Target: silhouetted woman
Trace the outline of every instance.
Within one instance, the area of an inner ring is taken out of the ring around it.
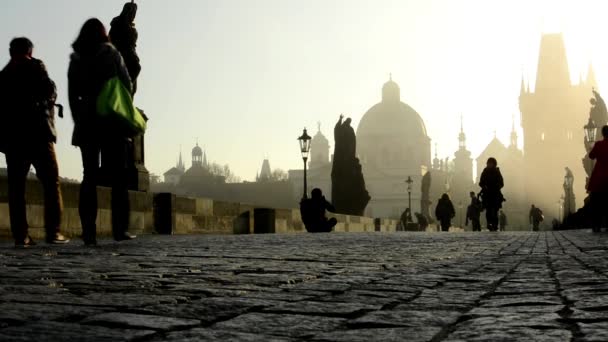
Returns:
[[[440,222],[441,227],[442,231],[449,231],[449,227],[451,226],[451,220],[455,215],[455,210],[453,204],[450,199],[448,194],[444,193],[441,198],[440,198],[436,207],[435,212],[436,217]]]
[[[492,157],[487,160],[486,166],[481,175],[479,185],[481,188],[481,195],[483,208],[486,210],[486,217],[489,231],[498,231],[498,212],[502,205],[504,198],[501,191],[504,185],[504,181],[500,170],[497,166],[497,160]]]
[[[84,245],[96,245],[97,196],[96,188],[100,174],[100,158],[107,165],[112,187],[112,227],[114,239],[118,241],[131,239],[135,237],[127,232],[129,220],[129,204],[126,174],[127,138],[109,123],[98,115],[96,103],[102,88],[109,79],[118,76],[129,90],[133,86],[121,55],[109,42],[105,27],[98,19],[93,18],[86,21],[72,46],[74,51],[71,58],[68,74],[68,87],[70,107],[75,125],[71,144],[80,147],[83,164],[83,179],[80,189],[79,210],[83,232]]]
[[[608,202],[608,126],[603,126],[602,129],[603,140],[596,142],[589,154],[589,158],[596,161],[587,188],[588,192],[590,193],[591,205],[593,212],[593,231],[599,231],[602,227],[606,227],[608,222],[606,211],[606,205]]]

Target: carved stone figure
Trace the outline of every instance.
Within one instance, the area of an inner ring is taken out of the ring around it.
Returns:
[[[362,216],[369,201],[370,197],[365,187],[365,184],[360,163],[356,155],[356,137],[353,129],[350,125],[352,119],[348,118],[343,122],[342,114],[334,129],[335,149],[331,176],[332,178],[332,201],[337,213],[352,215]]]
[[[432,203],[430,199],[431,176],[431,172],[427,172],[422,178],[421,185],[421,214],[426,218],[430,218],[430,204]]]

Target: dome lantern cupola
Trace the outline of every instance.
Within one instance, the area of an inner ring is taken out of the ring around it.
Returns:
[[[392,80],[392,73],[389,77],[389,81],[385,83],[382,89],[382,102],[400,102],[400,89],[397,83]]]

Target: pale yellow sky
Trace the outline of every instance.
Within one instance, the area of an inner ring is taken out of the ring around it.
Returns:
[[[161,174],[174,165],[181,144],[187,166],[190,162],[189,152],[197,140],[206,150],[211,160],[228,165],[244,180],[253,180],[265,156],[269,156],[272,168],[292,169],[302,167],[296,139],[306,125],[314,134],[318,120],[331,142],[332,127],[341,112],[351,116],[356,127],[364,112],[380,100],[380,90],[390,72],[401,87],[402,100],[418,111],[425,121],[429,135],[439,146],[440,157],[452,156],[457,147],[460,114],[464,115],[469,149],[477,156],[497,131],[498,138],[507,143],[513,114],[519,119],[517,100],[522,72],[533,87],[540,37],[543,32],[564,32],[573,81],[577,81],[581,72],[585,76],[589,62],[593,62],[601,92],[604,80],[608,80],[608,2],[596,0],[569,1],[407,0],[314,0],[304,2],[293,0],[185,0],[179,1],[141,0],[137,23],[140,33],[139,50],[143,66],[137,102],[151,117],[147,139],[147,166],[154,173]],[[62,101],[66,103],[66,74],[70,44],[84,21],[95,15],[107,23],[120,11],[123,1],[63,0],[44,2],[37,0],[4,0],[0,14],[0,43],[7,45],[11,38],[27,34],[36,44],[35,54],[46,61],[52,77],[57,81]],[[58,149],[62,175],[74,178],[81,178],[80,154],[69,144],[72,124],[69,117],[58,122],[60,135]],[[9,57],[2,53],[0,61],[3,65]]]

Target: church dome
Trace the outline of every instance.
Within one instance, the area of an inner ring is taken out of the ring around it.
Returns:
[[[201,156],[202,158],[203,153],[202,149],[198,146],[198,142],[197,144],[192,150],[192,156]]]
[[[312,139],[311,142],[311,149],[314,149],[314,147],[318,147],[321,148],[325,147],[329,147],[329,142],[327,138],[321,133],[320,128],[318,131]]]
[[[374,163],[377,167],[419,169],[421,165],[430,166],[430,142],[424,122],[419,114],[412,107],[400,101],[400,90],[398,84],[391,79],[382,87],[382,101],[369,109],[362,118],[357,129],[357,153],[364,164]]]
[[[419,114],[410,106],[400,101],[400,90],[398,85],[392,79],[383,85],[382,94],[382,102],[375,105],[366,112],[360,122],[357,131],[357,137],[380,135],[385,136],[390,135],[398,136],[404,139],[419,138],[427,138],[427,133],[425,125]]]

